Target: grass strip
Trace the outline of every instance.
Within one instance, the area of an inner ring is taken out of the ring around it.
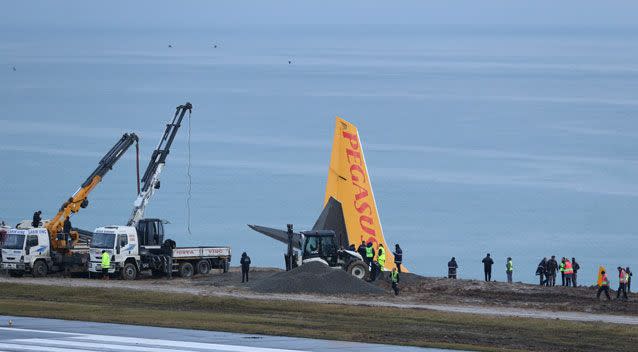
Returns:
[[[240,299],[121,289],[62,287],[42,285],[0,283],[0,314],[169,327],[271,335],[288,336],[363,342],[488,351],[519,351],[523,350],[546,351],[576,350],[581,351],[635,351],[635,345],[638,341],[638,327],[628,325],[505,317],[498,317],[409,309],[351,306],[297,302]]]

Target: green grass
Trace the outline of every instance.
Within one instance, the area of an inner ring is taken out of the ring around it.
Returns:
[[[0,284],[0,314],[172,327],[272,335],[279,335],[378,343],[478,350],[593,351],[634,351],[638,338],[638,327],[612,324],[482,316],[478,315],[392,308],[379,308],[296,302],[272,301],[226,298],[119,289],[57,287],[40,285]]]

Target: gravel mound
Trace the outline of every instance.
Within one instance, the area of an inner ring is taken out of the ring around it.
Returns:
[[[343,270],[336,268],[331,268],[320,262],[310,262],[287,272],[278,273],[264,279],[252,287],[254,291],[264,293],[309,293],[332,294],[381,294],[385,292],[382,288],[373,285],[363,280],[357,279]]]

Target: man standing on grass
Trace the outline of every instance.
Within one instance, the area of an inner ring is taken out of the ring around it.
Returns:
[[[240,260],[242,276],[242,283],[247,282],[249,281],[249,277],[248,275],[250,267],[251,261],[250,257],[248,256],[246,252],[243,252]]]
[[[512,283],[513,281],[512,277],[513,275],[513,267],[512,258],[508,256],[506,266],[507,281],[508,283]]]
[[[481,261],[484,265],[485,282],[486,281],[488,282],[492,280],[491,279],[492,266],[494,263],[493,259],[490,257],[490,253],[487,253],[487,256]]]
[[[455,279],[457,278],[457,271],[458,265],[455,259],[455,257],[452,257],[450,261],[448,263],[448,278]]]
[[[571,262],[573,271],[572,277],[572,281],[573,287],[577,287],[577,273],[579,269],[580,271],[580,266],[576,261],[574,257],[573,257]]]
[[[547,286],[555,286],[556,280],[556,273],[558,269],[558,264],[556,260],[554,255],[552,255],[547,265],[547,270],[546,274],[548,278],[547,281]]]

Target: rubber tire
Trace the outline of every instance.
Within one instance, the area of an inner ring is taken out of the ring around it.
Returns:
[[[8,270],[10,277],[19,278],[19,277],[23,277],[24,273],[24,271],[16,270]]]
[[[211,266],[211,265],[209,261],[207,260],[201,260],[197,263],[196,268],[198,274],[207,275],[209,272],[210,274]]]
[[[48,270],[47,264],[43,260],[39,260],[34,263],[32,270],[32,273],[33,277],[46,277]]]
[[[135,280],[137,277],[137,269],[135,265],[135,264],[129,262],[125,264],[123,268],[121,270],[121,276],[123,280]]]
[[[184,262],[179,265],[179,273],[180,277],[185,278],[190,278],[194,275],[194,270],[193,265],[189,262]]]
[[[368,267],[366,263],[362,261],[358,260],[351,262],[348,266],[346,270],[348,273],[357,278],[364,280],[368,280],[370,276],[370,272]]]
[[[225,258],[222,262],[222,272],[224,273],[228,273],[230,265],[229,266],[229,261],[226,259]]]

